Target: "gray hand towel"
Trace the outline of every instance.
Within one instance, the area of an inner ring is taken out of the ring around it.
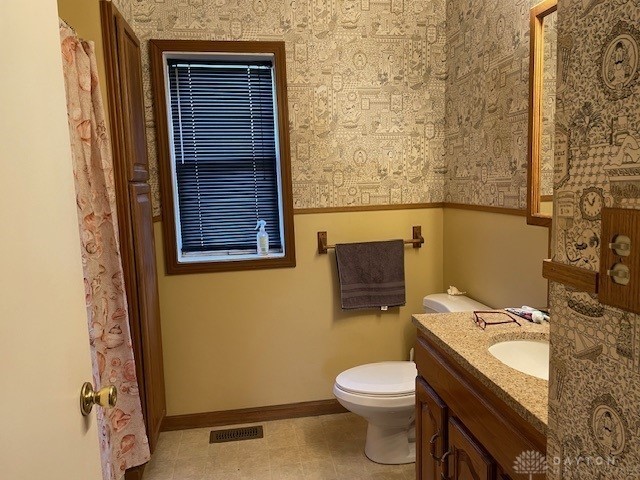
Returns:
[[[404,242],[400,240],[344,244],[337,244],[335,249],[341,296],[342,310],[372,308],[387,306],[401,306],[406,304],[404,270]]]

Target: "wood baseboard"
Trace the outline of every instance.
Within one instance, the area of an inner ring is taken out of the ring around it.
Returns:
[[[348,411],[334,399],[314,401],[280,405],[201,413],[171,416],[165,417],[162,427],[162,431],[168,431],[238,424],[293,418],[341,413]]]

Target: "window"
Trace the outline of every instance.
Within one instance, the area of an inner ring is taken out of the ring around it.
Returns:
[[[167,272],[182,273],[295,266],[287,110],[284,42],[216,42],[151,40],[151,49]],[[269,237],[269,255],[257,255],[255,225],[264,219]]]

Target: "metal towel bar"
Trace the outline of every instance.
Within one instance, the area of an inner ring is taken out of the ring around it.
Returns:
[[[421,233],[421,226],[413,226],[413,239],[403,240],[405,245],[411,245],[415,248],[421,248],[425,241]],[[327,254],[329,249],[334,249],[336,245],[327,245],[327,231],[317,231],[318,250],[318,254]]]

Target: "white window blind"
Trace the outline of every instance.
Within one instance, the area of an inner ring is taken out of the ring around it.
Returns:
[[[271,62],[190,61],[169,59],[168,69],[175,175],[177,190],[177,219],[179,223],[179,247],[183,255],[198,254],[231,255],[235,253],[256,253],[256,223],[260,218],[266,221],[271,253],[283,252],[281,229],[281,202],[279,190],[273,71]]]

